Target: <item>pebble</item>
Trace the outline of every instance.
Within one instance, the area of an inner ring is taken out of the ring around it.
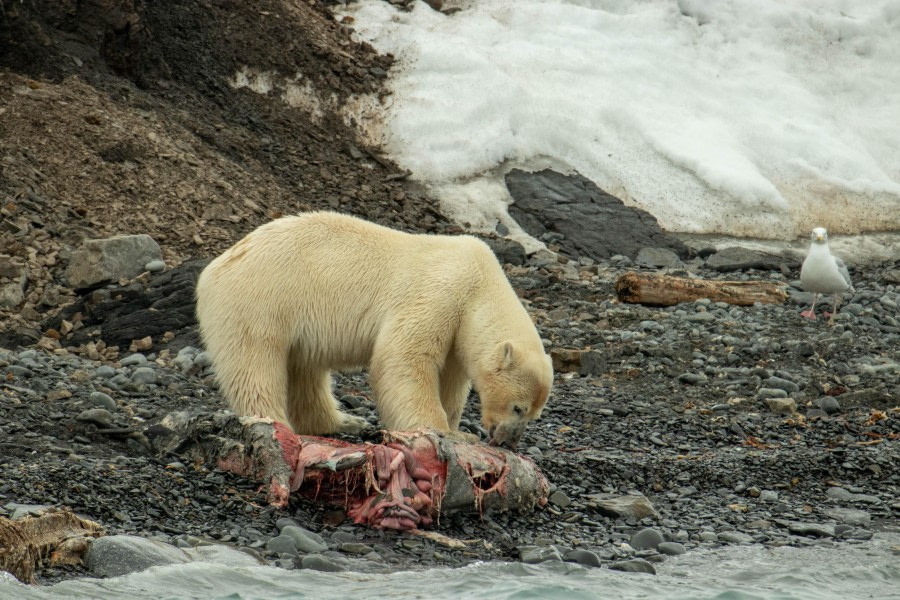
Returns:
[[[131,378],[132,381],[137,384],[155,384],[157,381],[157,373],[155,369],[148,367],[138,367],[133,371]]]
[[[269,552],[281,555],[287,555],[296,556],[298,552],[294,539],[290,536],[286,535],[279,535],[269,540],[266,544],[266,550]]]
[[[123,366],[142,366],[146,365],[148,361],[147,357],[143,354],[139,353],[134,353],[120,360],[120,364]]]
[[[328,549],[328,545],[321,536],[315,533],[294,525],[287,525],[280,530],[282,536],[287,536],[293,539],[296,547],[300,552],[309,553],[315,553],[322,552]]]
[[[115,411],[117,407],[115,400],[108,395],[102,392],[92,392],[89,397],[91,401],[98,406],[106,409],[109,411]]]
[[[594,552],[587,550],[577,549],[569,552],[565,555],[566,561],[575,562],[582,565],[592,567],[602,567],[602,562],[599,556]]]
[[[558,550],[552,546],[524,546],[519,548],[520,561],[527,564],[534,564],[551,561],[562,561],[562,558]]]
[[[680,555],[686,553],[687,549],[683,544],[676,542],[663,542],[658,545],[657,550],[662,554],[672,556]]]
[[[635,559],[614,562],[609,565],[610,569],[619,571],[639,573],[656,574],[656,570],[654,566],[646,560],[637,558]]]
[[[301,568],[323,572],[340,572],[346,570],[344,567],[329,559],[319,554],[311,554],[303,556],[300,560],[300,564]]]

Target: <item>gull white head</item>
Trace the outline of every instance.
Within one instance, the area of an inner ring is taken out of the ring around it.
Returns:
[[[813,243],[824,244],[828,242],[827,230],[821,227],[817,227],[812,231],[811,238]]]

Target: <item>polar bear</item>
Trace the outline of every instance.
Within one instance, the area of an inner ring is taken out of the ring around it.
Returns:
[[[358,431],[367,422],[340,411],[331,390],[331,372],[368,368],[380,422],[389,430],[433,429],[466,439],[457,429],[471,386],[481,398],[482,420],[493,444],[514,449],[529,421],[540,416],[550,393],[554,372],[536,328],[509,283],[492,250],[483,242],[471,236],[417,235],[400,232],[350,216],[326,211],[279,218],[256,229],[211,262],[201,273],[196,288],[198,320],[220,387],[237,414],[265,416],[289,425],[299,434],[316,434]]]

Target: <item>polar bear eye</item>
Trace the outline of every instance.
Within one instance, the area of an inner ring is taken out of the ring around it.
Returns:
[[[514,405],[516,406],[513,406],[513,412],[517,415],[521,416],[525,411],[523,407],[518,405]]]

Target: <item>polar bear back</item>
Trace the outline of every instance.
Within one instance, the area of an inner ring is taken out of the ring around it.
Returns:
[[[210,263],[197,282],[198,314],[204,338],[210,346],[221,347],[216,337],[225,333],[221,320],[240,315],[245,336],[270,339],[273,345],[290,344],[293,350],[299,350],[307,362],[341,370],[367,366],[379,329],[396,310],[428,310],[436,304],[446,305],[448,281],[461,301],[459,309],[469,304],[471,294],[508,295],[512,290],[496,289],[496,282],[506,280],[489,246],[471,236],[436,236],[407,234],[338,213],[318,212],[280,218],[258,228]],[[459,315],[447,314],[437,318],[453,320]]]

